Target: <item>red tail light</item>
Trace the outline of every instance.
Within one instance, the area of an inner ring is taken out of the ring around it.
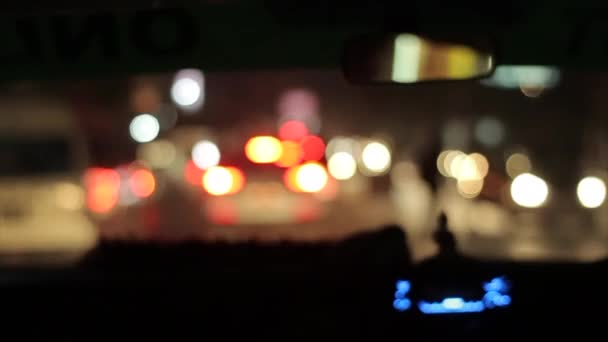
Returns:
[[[185,166],[184,175],[185,178],[188,183],[195,186],[200,186],[204,172],[203,170],[197,167],[193,160],[189,160]]]
[[[296,120],[292,120],[284,123],[280,126],[279,131],[279,136],[282,140],[286,140],[297,141],[309,134],[308,129],[304,123]]]
[[[155,178],[151,171],[144,169],[138,169],[133,172],[129,178],[129,183],[131,190],[137,197],[142,198],[146,198],[150,196],[154,193],[156,187],[156,183]]]
[[[119,173],[111,169],[99,168],[90,168],[85,174],[84,181],[87,192],[86,199],[87,206],[92,212],[101,213],[105,213],[114,208],[118,201],[120,186],[120,178]]]
[[[322,159],[325,153],[325,143],[319,136],[310,135],[303,138],[300,143],[302,148],[303,154],[303,159],[306,161],[318,161]]]

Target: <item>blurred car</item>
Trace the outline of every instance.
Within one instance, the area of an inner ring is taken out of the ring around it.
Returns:
[[[2,110],[13,114],[0,121],[1,136],[0,141],[0,180],[0,254],[4,256],[15,256],[45,254],[79,255],[95,246],[97,239],[97,233],[93,223],[87,213],[85,205],[85,192],[81,179],[88,159],[86,149],[68,105],[64,103],[41,98],[29,98],[25,101],[13,98],[0,101]]]
[[[250,137],[240,148],[229,149],[220,154],[220,148],[211,141],[201,141],[193,146],[192,159],[186,171],[186,178],[191,179],[200,179],[200,185],[207,195],[203,201],[203,212],[206,218],[215,224],[280,224],[309,222],[322,218],[326,211],[325,202],[330,201],[336,197],[338,183],[329,176],[324,159],[325,142],[320,137],[313,135],[305,135],[296,139],[288,138],[281,139],[270,135]]]
[[[119,230],[136,231],[145,226],[144,222],[146,218],[145,212],[138,209],[146,209],[146,205],[152,200],[157,192],[157,178],[151,169],[136,161],[128,164],[118,166],[113,168],[91,167],[87,169],[84,175],[84,182],[86,189],[86,206],[97,225],[101,234],[111,236],[113,231]],[[128,225],[122,224],[118,226],[117,221],[126,221]]]

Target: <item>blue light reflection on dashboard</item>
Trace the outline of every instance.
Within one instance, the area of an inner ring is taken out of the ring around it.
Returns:
[[[511,298],[508,293],[510,289],[508,283],[504,277],[497,277],[482,285],[485,292],[481,300],[472,300],[468,301],[460,297],[448,297],[438,302],[434,302],[420,301],[417,306],[420,311],[425,314],[471,313],[481,312],[487,309],[491,309],[499,307],[505,307],[511,305]],[[394,308],[399,311],[407,311],[412,305],[411,300],[406,297],[411,288],[411,283],[408,281],[401,280],[397,282],[397,289],[395,293],[395,299],[393,303]]]

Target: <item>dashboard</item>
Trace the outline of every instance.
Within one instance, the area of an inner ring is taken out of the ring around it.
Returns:
[[[512,299],[510,295],[510,282],[503,276],[499,276],[481,284],[478,289],[448,289],[443,291],[436,286],[420,289],[422,297],[414,305],[410,296],[412,292],[412,283],[408,280],[398,280],[396,283],[396,290],[394,296],[393,307],[399,312],[406,312],[416,308],[420,313],[429,315],[438,314],[479,313],[486,310],[490,310],[508,307],[511,303]],[[448,292],[448,295],[439,295],[443,292]]]
[[[505,263],[464,260],[456,262],[436,260],[411,266],[398,262],[390,263],[396,256],[387,254],[386,262],[337,250],[344,246],[266,248],[262,251],[252,246],[181,246],[152,248],[125,247],[77,266],[63,269],[0,269],[0,301],[4,310],[11,313],[4,321],[3,330],[28,338],[51,336],[65,339],[168,338],[185,337],[234,339],[366,341],[393,340],[396,336],[413,341],[465,339],[469,341],[506,340],[540,334],[545,338],[559,337],[567,333],[602,333],[605,325],[601,312],[608,304],[608,281],[604,280],[608,264],[601,262],[590,264],[544,263]],[[37,327],[33,329],[20,329],[23,324]],[[296,255],[304,263],[295,262]]]

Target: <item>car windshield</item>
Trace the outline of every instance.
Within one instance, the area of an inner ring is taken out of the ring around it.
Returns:
[[[246,241],[258,243],[333,241],[393,223],[401,225],[416,260],[437,252],[431,238],[440,213],[444,211],[462,253],[483,259],[530,260],[562,259],[586,261],[602,258],[608,249],[608,212],[605,207],[608,123],[605,118],[608,102],[599,90],[608,83],[606,74],[571,72],[543,66],[501,66],[490,80],[437,83],[390,87],[348,84],[339,70],[324,69],[212,72],[190,68],[167,73],[83,80],[39,81],[35,88],[16,83],[5,85],[21,95],[26,106],[28,97],[53,96],[66,103],[79,124],[77,132],[86,138],[86,158],[90,163],[80,185],[86,193],[82,207],[95,226],[100,239],[163,241],[167,239],[198,239],[208,241]],[[33,134],[26,139],[3,136],[0,140],[0,175],[28,176],[67,169],[66,142]],[[5,221],[0,220],[0,230],[7,229]]]
[[[33,177],[42,175],[68,173],[73,171],[70,150],[70,145],[67,139],[58,137],[49,137],[31,136],[4,136],[0,137],[0,177]]]

